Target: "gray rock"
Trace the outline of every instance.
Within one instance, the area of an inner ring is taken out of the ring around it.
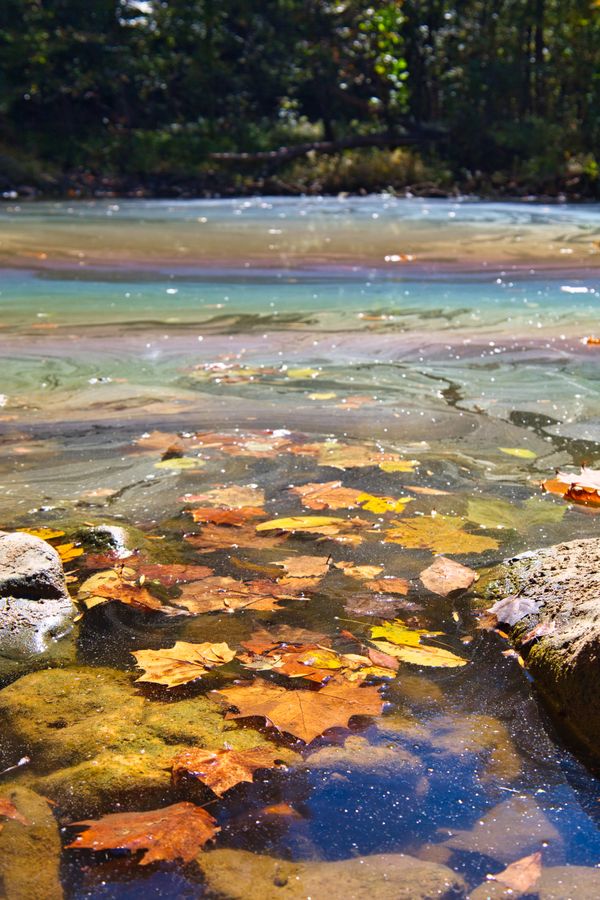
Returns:
[[[516,602],[507,604],[512,612],[519,610],[524,614],[511,617],[504,615],[503,621],[511,622],[510,638],[526,661],[527,666],[558,725],[597,759],[600,755],[600,692],[598,688],[600,667],[600,539],[587,539],[568,542],[516,557],[491,570],[482,581],[483,594],[488,600],[514,597]]]
[[[76,611],[67,589],[60,556],[47,542],[28,534],[0,532],[0,658],[16,661],[27,659],[48,650],[51,643],[71,630]]]
[[[201,853],[197,859],[211,890],[231,900],[348,900],[371,897],[381,900],[447,900],[464,896],[465,884],[462,877],[444,865],[424,861],[402,854],[379,854],[332,862],[314,861],[291,862],[242,850],[218,849]]]

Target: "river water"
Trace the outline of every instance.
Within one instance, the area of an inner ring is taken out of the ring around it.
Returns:
[[[599,348],[584,339],[599,333],[600,207],[415,200],[371,197],[208,201],[108,201],[6,205],[0,209],[0,441],[0,525],[6,529],[48,526],[65,530],[101,523],[129,525],[180,550],[185,561],[212,565],[210,556],[193,553],[181,538],[193,528],[182,498],[224,484],[258,484],[273,515],[301,515],[287,488],[307,482],[336,480],[377,496],[413,495],[407,515],[455,515],[470,533],[492,536],[497,548],[452,556],[477,570],[525,549],[598,533],[595,515],[542,494],[538,484],[558,467],[600,462]],[[570,752],[535,698],[535,688],[499,636],[478,630],[469,598],[445,599],[420,589],[417,574],[432,562],[432,552],[369,540],[354,548],[324,544],[333,557],[386,565],[386,572],[412,580],[411,594],[388,608],[445,633],[447,646],[470,661],[457,670],[403,666],[387,693],[386,714],[359,732],[373,750],[318,767],[282,780],[279,799],[302,811],[276,828],[251,829],[224,814],[219,844],[288,858],[337,860],[379,852],[404,852],[450,865],[473,886],[538,845],[526,841],[510,856],[511,834],[540,815],[554,835],[546,862],[596,866],[600,859],[597,805],[599,783]],[[289,623],[336,637],[340,627],[365,628],[382,620],[353,602],[356,586],[333,583],[303,608],[268,614],[204,615],[174,627],[115,611],[83,621],[78,663],[133,670],[129,649],[166,646],[171,639],[240,641],[259,626]],[[409,472],[386,472],[375,466],[331,468],[289,453],[240,456],[210,450],[196,470],[157,468],[160,451],[141,453],[135,442],[147,432],[244,434],[260,444],[266,430],[307,443],[334,439],[353,447],[370,446],[417,462]],[[87,858],[84,867],[66,850],[62,871],[69,898],[213,896],[184,869],[125,866]],[[474,830],[485,814],[497,808],[501,825],[485,847]],[[289,545],[302,553],[322,552],[296,537]],[[460,848],[444,842],[459,830],[467,834]]]

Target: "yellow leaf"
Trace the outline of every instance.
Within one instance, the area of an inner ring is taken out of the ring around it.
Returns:
[[[381,651],[397,658],[404,662],[422,666],[435,667],[460,667],[466,665],[467,661],[448,651],[441,648],[420,645],[418,646],[399,646],[383,641],[375,641],[374,645]]]
[[[285,373],[288,378],[297,379],[302,379],[315,378],[321,374],[320,371],[312,368],[298,368],[294,369],[288,369]]]
[[[511,456],[523,459],[537,459],[537,454],[531,450],[524,448],[512,448],[500,447],[501,452]]]
[[[357,501],[361,508],[376,514],[383,514],[387,512],[392,512],[401,513],[405,507],[413,498],[407,497],[403,497],[395,499],[390,497],[382,497],[365,493],[361,493],[357,499]]]
[[[390,461],[386,461],[379,463],[379,468],[385,472],[389,473],[400,472],[412,472],[418,463],[418,460],[403,460],[398,462]]]
[[[405,623],[400,620],[396,620],[392,622],[386,621],[381,625],[371,627],[371,634],[372,638],[382,638],[395,644],[411,646],[419,646],[421,635],[439,635],[443,632],[429,632],[424,629],[410,629]]]
[[[65,532],[63,531],[45,527],[35,529],[37,528],[27,529],[29,528],[17,529],[21,533],[25,533],[39,538],[43,540],[47,541],[64,536]]]
[[[271,520],[256,525],[256,531],[260,532],[273,530],[294,531],[327,534],[335,534],[344,529],[350,528],[358,524],[367,524],[361,519],[343,519],[335,517],[315,516],[296,516]]]
[[[429,549],[436,553],[449,554],[459,554],[480,553],[490,549],[496,549],[500,542],[488,536],[472,534],[461,529],[462,519],[456,516],[432,515],[397,520],[392,522],[392,527],[385,532],[386,541],[400,544],[406,548]]]
[[[337,394],[334,392],[315,392],[308,395],[309,400],[318,400],[322,401],[329,400],[336,398]]]
[[[163,460],[154,464],[154,468],[176,470],[194,469],[199,468],[205,465],[204,461],[198,458],[182,457]]]
[[[66,563],[82,555],[84,551],[82,547],[77,547],[73,542],[69,543],[61,544],[55,546],[55,549],[58,553],[63,563]]]

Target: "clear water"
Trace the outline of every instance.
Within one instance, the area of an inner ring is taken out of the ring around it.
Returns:
[[[600,462],[599,349],[583,338],[599,333],[600,208],[371,198],[181,202],[117,201],[6,206],[0,210],[0,441],[0,522],[3,528],[104,522],[129,524],[176,542],[191,528],[179,498],[219,483],[259,483],[274,514],[299,514],[285,490],[289,484],[336,479],[373,493],[397,496],[412,485],[444,489],[448,496],[415,496],[409,512],[468,514],[469,499],[504,500],[498,550],[458,558],[477,568],[535,546],[597,533],[596,518],[586,510],[567,508],[540,493],[538,483],[557,466]],[[426,856],[448,830],[471,829],[483,814],[512,796],[531,796],[561,835],[550,861],[595,866],[600,853],[596,808],[599,784],[571,754],[535,700],[535,688],[496,637],[476,631],[468,600],[453,603],[416,591],[410,598],[420,618],[446,633],[451,647],[471,660],[458,670],[404,670],[389,692],[387,714],[360,733],[376,747],[392,748],[390,760],[346,762],[342,779],[317,766],[282,780],[279,799],[302,809],[303,817],[276,828],[248,828],[254,808],[223,804],[220,843],[295,858],[341,859],[374,852],[401,851]],[[134,439],[154,429],[170,432],[288,429],[318,441],[329,435],[350,443],[370,441],[420,461],[415,473],[387,474],[377,469],[333,470],[287,454],[266,460],[209,454],[202,472],[170,472],[153,467],[159,456],[132,453]],[[336,634],[345,616],[367,623],[379,620],[347,612],[352,590],[335,584],[301,611],[200,617],[182,624],[149,625],[120,610],[83,621],[80,661],[131,669],[129,650],[184,639],[239,641],[260,624],[287,622]],[[72,898],[196,897],[201,888],[176,867],[146,871],[124,861],[88,860],[83,870],[65,853],[65,883]],[[413,579],[431,560],[431,554],[370,541],[353,551],[332,549],[341,558],[384,563],[394,574]],[[501,866],[483,852],[455,852],[448,861],[474,885]],[[534,459],[508,455],[499,448],[523,448],[534,452]],[[414,765],[394,763],[393,752],[412,754]],[[344,402],[358,396],[368,400],[350,410]],[[304,541],[289,545],[310,553]],[[99,488],[113,494],[90,497]]]

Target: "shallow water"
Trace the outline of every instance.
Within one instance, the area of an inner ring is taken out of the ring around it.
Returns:
[[[170,559],[206,564],[239,578],[227,551],[200,556],[181,537],[195,527],[181,498],[223,484],[259,484],[271,516],[303,513],[288,486],[335,479],[370,494],[413,497],[403,516],[435,513],[459,516],[468,532],[493,536],[498,548],[452,557],[476,569],[530,548],[598,532],[594,514],[541,494],[538,483],[558,466],[600,461],[599,348],[583,342],[597,327],[600,208],[372,198],[184,202],[131,201],[7,206],[0,210],[0,319],[1,397],[0,522],[3,528],[53,526],[70,532],[85,523],[126,524],[164,541]],[[158,621],[115,604],[85,613],[78,638],[79,662],[134,671],[129,650],[169,646],[173,640],[227,640],[233,647],[259,626],[292,623],[336,637],[341,626],[367,633],[385,609],[443,633],[446,647],[470,660],[462,669],[404,667],[386,691],[386,713],[357,732],[364,742],[339,759],[307,755],[307,766],[280,777],[267,802],[291,803],[301,817],[255,825],[258,796],[222,805],[219,844],[296,859],[341,859],[378,852],[402,852],[445,861],[475,885],[503,866],[517,816],[508,809],[503,833],[486,847],[440,848],[451,831],[472,829],[484,814],[509,799],[528,796],[558,831],[546,861],[596,866],[600,851],[596,809],[599,784],[571,754],[535,700],[535,688],[497,636],[477,630],[468,596],[453,602],[425,592],[417,580],[433,554],[382,542],[376,532],[354,547],[292,537],[282,550],[241,550],[242,563],[267,565],[291,551],[384,565],[386,573],[412,579],[409,597],[380,601],[376,615],[364,614],[351,579],[331,574],[309,602],[268,613],[213,614]],[[161,451],[140,452],[135,442],[144,432],[254,432],[281,429],[301,443],[334,438],[353,446],[368,442],[418,463],[412,472],[385,472],[376,467],[337,469],[294,454],[231,456],[217,449],[202,453],[202,468],[181,471],[156,468]],[[63,876],[70,898],[200,897],[203,889],[182,866],[141,869],[129,861],[78,857],[65,850]],[[411,493],[411,487],[437,489],[445,494]]]

